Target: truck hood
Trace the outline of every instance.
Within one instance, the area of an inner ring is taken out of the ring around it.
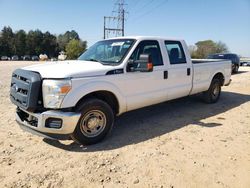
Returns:
[[[78,78],[94,76],[99,76],[104,75],[109,71],[114,69],[114,67],[109,65],[102,65],[101,63],[97,62],[88,61],[76,60],[70,60],[72,61],[67,61],[49,62],[41,64],[29,66],[21,69],[37,72],[43,77],[41,78]]]

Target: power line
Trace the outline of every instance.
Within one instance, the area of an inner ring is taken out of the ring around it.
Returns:
[[[150,0],[149,2],[140,7],[140,10],[142,10],[147,7],[153,3],[154,3],[155,0]]]
[[[139,12],[145,8],[149,5],[154,1],[156,0],[151,0],[148,2],[143,1],[143,4],[140,5],[140,0],[137,0],[133,5],[133,7],[129,7],[129,12],[135,12],[133,13],[138,14],[138,12]],[[128,14],[128,19],[130,16],[130,14]]]
[[[134,0],[132,5],[131,3],[128,9],[129,13],[132,9],[133,10],[138,7],[136,6],[140,4],[138,3],[142,0],[136,0],[134,3]]]
[[[137,20],[145,16],[146,15],[148,15],[153,12],[153,11],[161,6],[167,2],[169,0],[164,0],[162,1],[158,4],[149,10],[138,16],[133,18],[133,21]],[[147,5],[143,6],[145,7],[152,2],[154,1],[149,2]]]

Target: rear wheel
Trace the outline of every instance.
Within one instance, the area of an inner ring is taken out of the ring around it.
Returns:
[[[239,65],[234,65],[232,71],[232,73],[238,73],[239,67]]]
[[[81,112],[81,116],[76,127],[75,131],[71,134],[72,139],[81,144],[87,145],[94,144],[100,141],[105,138],[105,137],[112,129],[114,121],[114,114],[110,106],[105,102],[101,100],[93,98],[94,99],[89,99],[81,104],[77,109],[77,111]]]
[[[204,92],[203,93],[203,100],[207,103],[216,103],[219,99],[221,92],[221,84],[220,80],[215,78],[216,79],[213,79],[208,90]]]
[[[235,73],[238,73],[239,69],[239,65],[236,65],[235,69]]]

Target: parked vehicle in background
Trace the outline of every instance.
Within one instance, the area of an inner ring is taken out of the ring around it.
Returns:
[[[39,57],[35,55],[33,56],[32,56],[31,60],[34,61],[39,61]]]
[[[41,61],[45,61],[48,60],[48,56],[45,54],[40,54],[39,57]]]
[[[242,62],[242,66],[250,66],[250,62]]]
[[[64,51],[61,51],[60,53],[59,51],[58,60],[62,61],[66,60],[67,56]]]
[[[237,73],[239,69],[240,63],[240,59],[238,55],[237,54],[229,53],[222,53],[220,54],[210,54],[208,57],[208,59],[226,59],[231,60],[232,64],[232,73]]]
[[[57,61],[57,58],[53,57],[49,60],[52,61]]]
[[[16,55],[13,55],[11,59],[11,60],[16,61],[20,60],[18,59],[20,58]]]
[[[32,60],[31,59],[30,55],[24,55],[23,58],[23,60],[28,61]]]
[[[2,56],[1,59],[1,60],[6,61],[10,59],[6,56]]]
[[[240,62],[240,66],[249,66],[250,64],[250,62],[244,61],[242,62]]]
[[[22,128],[43,136],[56,139],[68,139],[69,136],[79,143],[86,144],[93,144],[102,140],[112,129],[115,117],[129,111],[170,100],[199,93],[203,93],[203,98],[206,103],[215,103],[219,100],[222,86],[229,85],[231,80],[231,61],[227,60],[192,60],[188,51],[188,48],[184,40],[169,39],[158,37],[121,37],[100,41],[95,44],[86,51],[76,60],[40,64],[40,65],[25,67],[14,71],[12,75],[10,94],[11,102],[17,106],[16,119]]]

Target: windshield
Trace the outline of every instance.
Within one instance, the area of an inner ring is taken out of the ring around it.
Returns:
[[[124,57],[130,48],[131,48],[134,41],[133,39],[116,39],[112,40],[106,40],[98,42],[92,46],[78,58],[79,60],[94,61],[99,62],[105,64],[119,64],[120,62]]]

